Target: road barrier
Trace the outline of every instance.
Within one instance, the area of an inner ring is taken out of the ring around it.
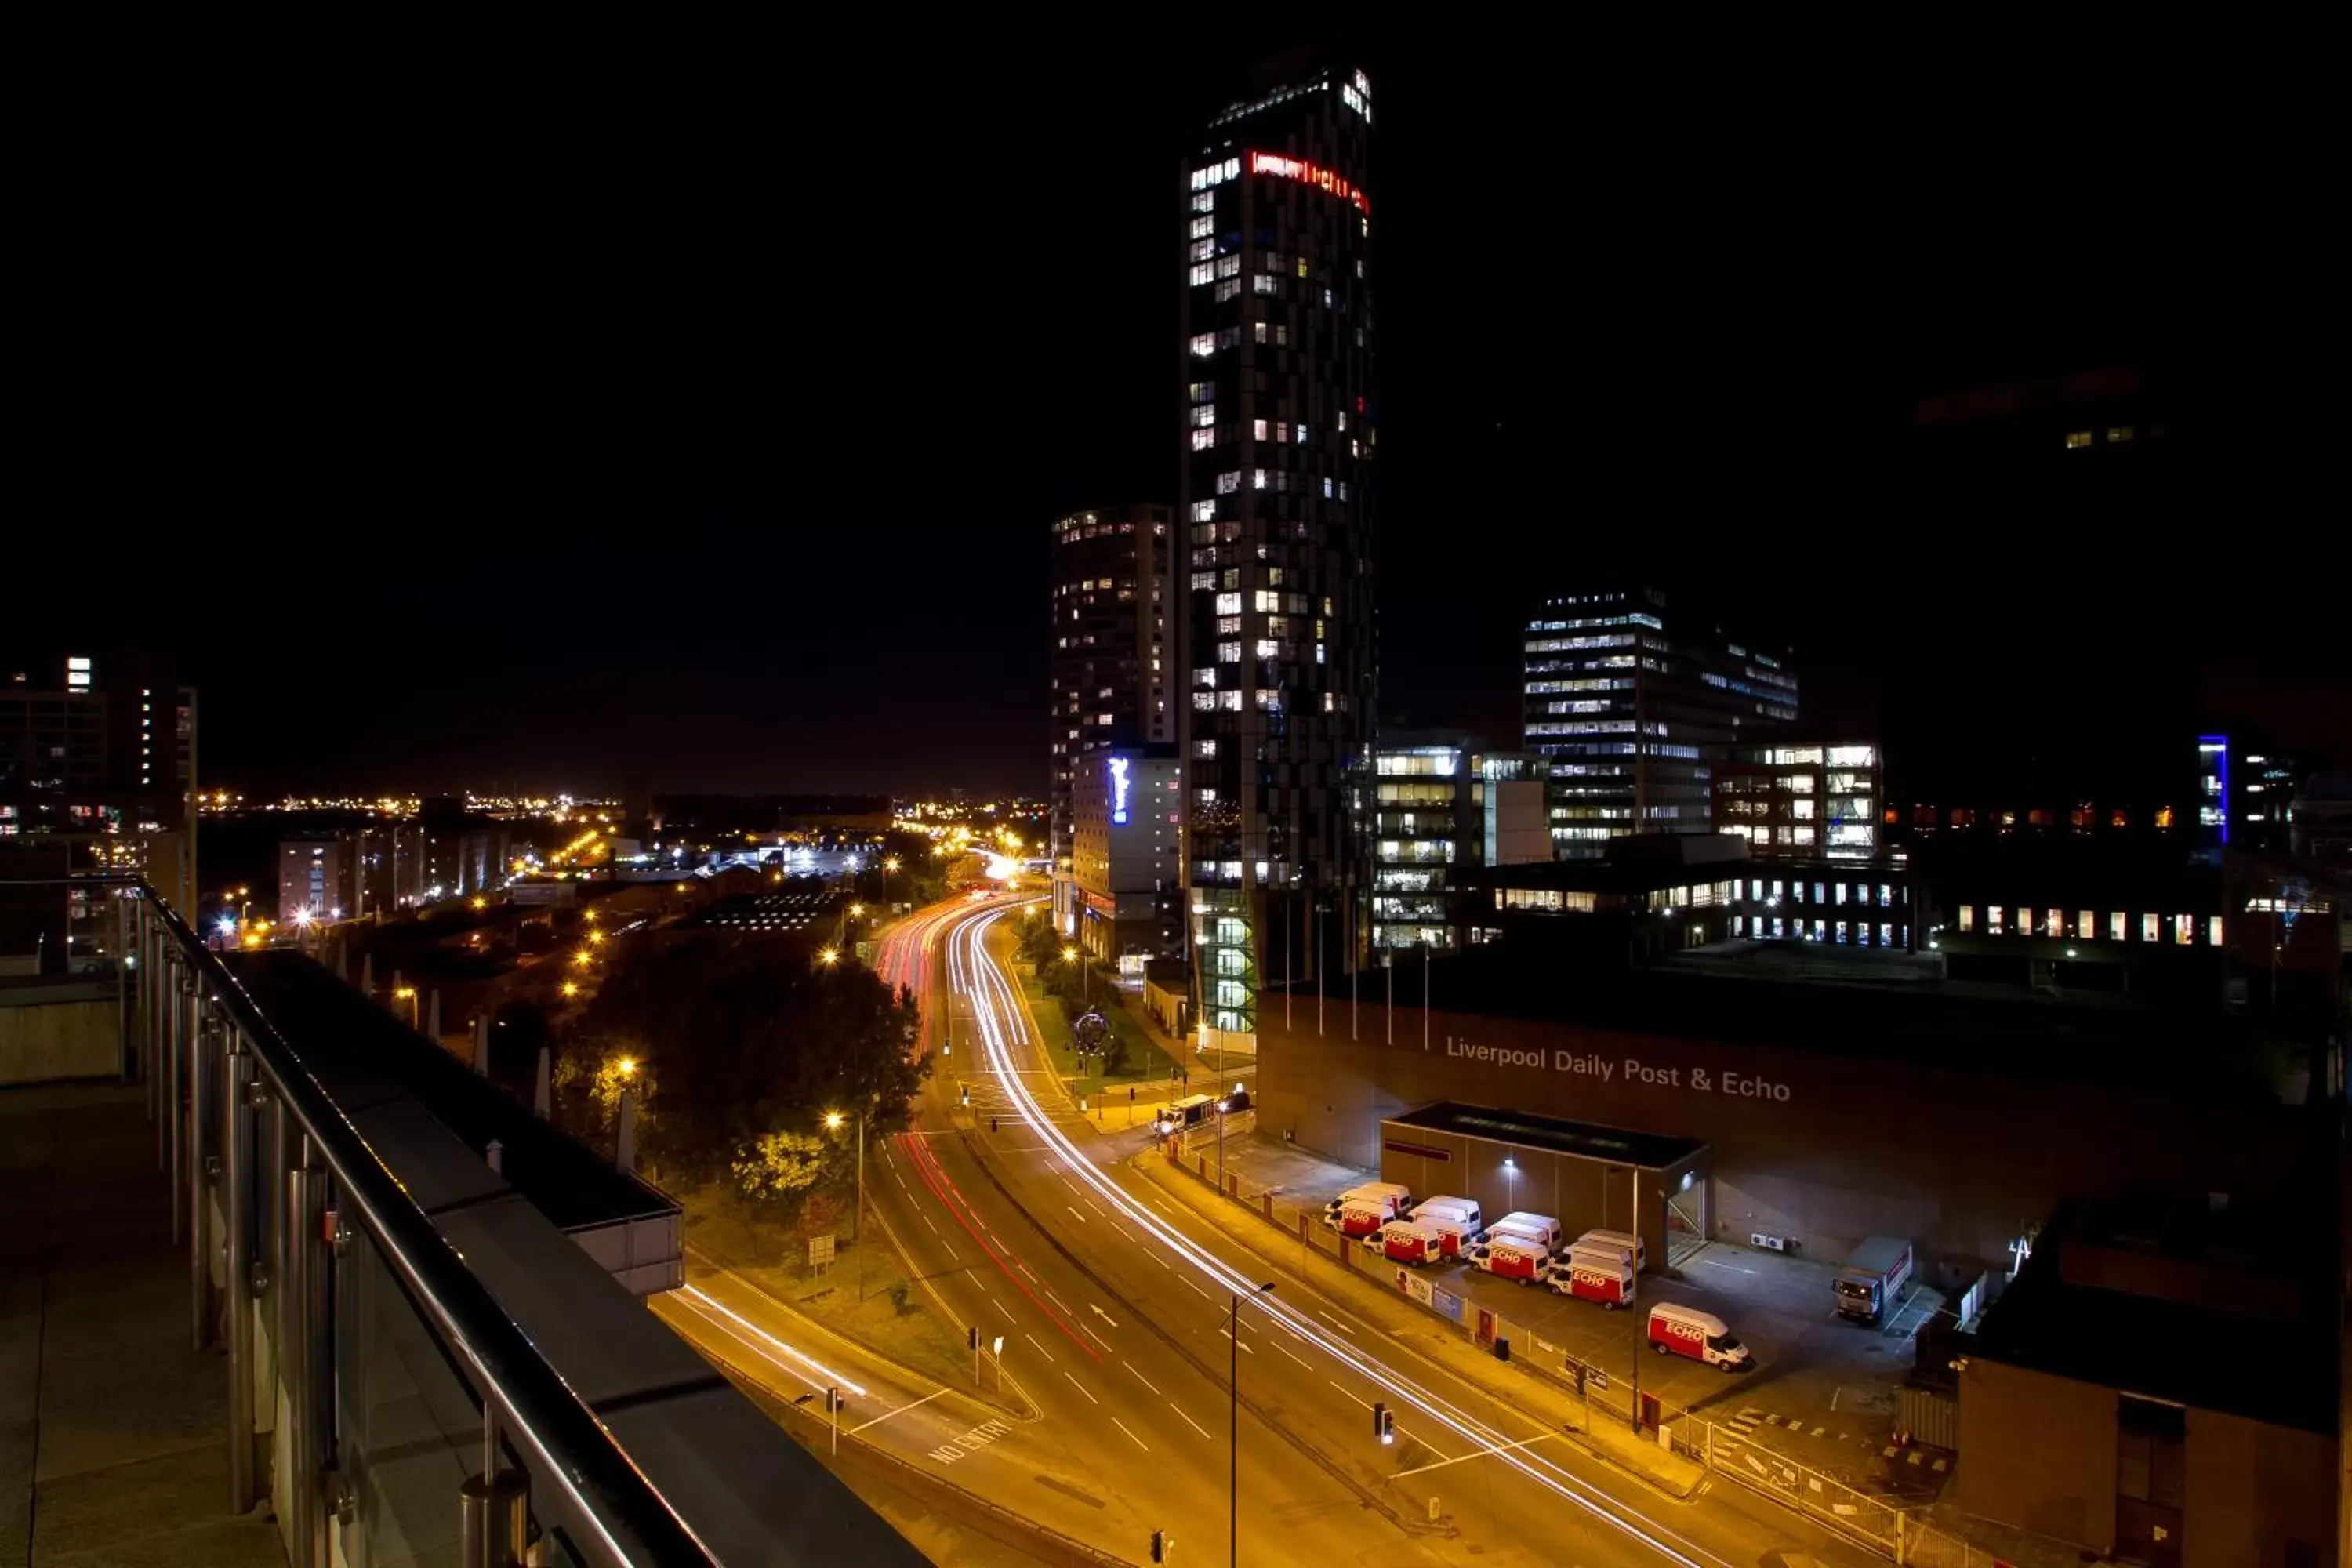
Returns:
[[[1991,1558],[1907,1519],[1896,1505],[1750,1441],[1743,1433],[1645,1393],[1641,1430],[1676,1455],[1897,1563],[1932,1563],[1932,1568],[1973,1568]],[[1322,1212],[1285,1202],[1276,1190],[1246,1187],[1238,1173],[1228,1173],[1224,1194],[1244,1211],[1295,1237],[1304,1250],[1349,1273],[1385,1286],[1455,1328],[1475,1347],[1563,1393],[1570,1402],[1570,1429],[1610,1418],[1635,1429],[1631,1389],[1576,1373],[1577,1363],[1563,1347],[1412,1269],[1380,1260],[1322,1223]],[[1216,1190],[1216,1177],[1175,1138],[1161,1144],[1169,1164]]]

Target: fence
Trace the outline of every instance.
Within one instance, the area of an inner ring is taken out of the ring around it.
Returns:
[[[1238,1172],[1225,1171],[1222,1184],[1225,1195],[1296,1238],[1303,1250],[1340,1269],[1380,1282],[1458,1329],[1471,1343],[1564,1394],[1570,1430],[1590,1430],[1595,1420],[1613,1420],[1634,1431],[1633,1395],[1601,1369],[1583,1366],[1563,1348],[1410,1268],[1359,1259],[1360,1248],[1322,1223],[1324,1211],[1288,1201],[1279,1191],[1248,1184]],[[1663,1447],[1859,1544],[1899,1562],[1910,1562],[1909,1538],[1920,1532],[1896,1505],[1750,1441],[1743,1433],[1644,1392],[1641,1396],[1641,1429]],[[1170,1163],[1216,1188],[1220,1174],[1213,1132],[1205,1142],[1191,1138],[1171,1139],[1164,1145]],[[1944,1536],[1935,1568],[1963,1568],[1990,1557],[1967,1558],[1965,1544]]]

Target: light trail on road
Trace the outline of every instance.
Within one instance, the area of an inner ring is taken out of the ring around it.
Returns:
[[[1135,1226],[1230,1294],[1249,1297],[1267,1316],[1406,1405],[1480,1448],[1509,1468],[1681,1568],[1731,1568],[1726,1561],[1524,1448],[1527,1440],[1510,1437],[1334,1335],[1275,1295],[1258,1295],[1260,1281],[1226,1264],[1136,1201],[1088,1161],[1037,1103],[1012,1057],[1013,1046],[1028,1044],[1030,1037],[1012,985],[985,947],[989,931],[1010,910],[1002,907],[946,916],[950,991],[964,993],[983,1052],[1015,1114],[1058,1156],[1068,1170]],[[928,952],[936,926],[926,925],[921,947]]]

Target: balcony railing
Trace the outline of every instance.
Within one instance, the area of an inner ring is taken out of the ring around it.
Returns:
[[[125,1074],[145,1081],[159,1163],[170,1175],[175,1241],[186,1250],[191,1342],[226,1351],[229,1512],[273,1503],[289,1560],[299,1568],[383,1563],[619,1564],[918,1563],[922,1560],[894,1531],[645,1309],[644,1304],[444,1123],[362,1039],[294,1031],[144,883],[112,883]]]

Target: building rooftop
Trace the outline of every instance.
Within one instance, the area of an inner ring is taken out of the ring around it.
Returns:
[[[483,1154],[493,1139],[501,1143],[500,1176],[551,1223],[568,1231],[675,1213],[677,1205],[648,1184],[616,1170],[593,1152],[566,1137],[495,1085],[388,1014],[308,957],[287,950],[224,953],[226,968],[282,1035],[301,1040],[302,1058],[338,1102],[353,1106],[382,1098],[385,1082],[420,1101],[434,1120],[475,1152]]]
[[[2311,1247],[2310,1236],[2334,1236],[2335,1226],[2312,1214],[2299,1235],[2284,1226],[2190,1206],[2140,1205],[2068,1209],[2053,1219],[2020,1276],[1988,1310],[1967,1353],[2192,1406],[2334,1435],[2339,1415],[2339,1344],[2328,1273],[2335,1248]],[[2332,1184],[2318,1180],[2306,1184],[2329,1207]]]
[[[1406,1114],[1384,1119],[1384,1125],[1418,1128],[1496,1142],[1520,1144],[1581,1158],[1654,1170],[1670,1169],[1706,1147],[1700,1141],[1566,1120],[1521,1111],[1443,1101]]]

